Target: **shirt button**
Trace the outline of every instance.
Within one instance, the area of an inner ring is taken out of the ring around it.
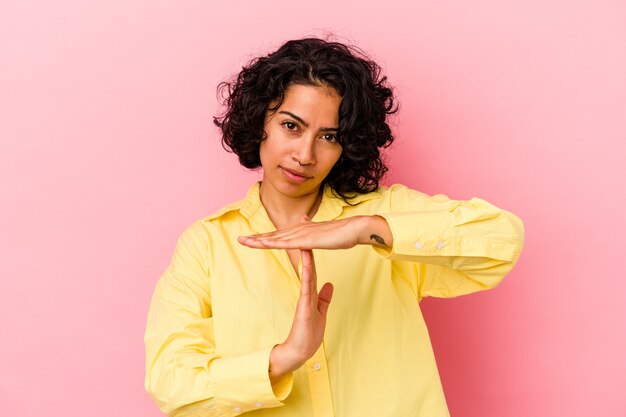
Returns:
[[[256,403],[255,401],[255,407],[260,408],[262,407],[262,403],[257,401]]]
[[[233,410],[235,411],[233,412],[239,413],[243,410],[239,407],[235,407]]]
[[[415,248],[420,249],[424,246],[423,245],[422,242],[416,242],[415,244]]]
[[[437,244],[437,248],[440,249],[441,249],[445,246],[444,242],[440,241]]]
[[[321,364],[317,362],[316,361],[313,365],[313,368],[316,370],[320,370],[321,368]]]

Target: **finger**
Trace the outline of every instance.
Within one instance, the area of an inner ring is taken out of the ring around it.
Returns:
[[[315,223],[311,221],[307,215],[303,215],[300,219],[300,224],[271,232],[264,233],[244,236],[241,237],[251,239],[275,239],[282,238],[289,235],[305,231],[307,227],[314,226],[324,225],[329,222],[319,222]]]
[[[307,215],[303,215],[300,219],[300,223],[293,226],[277,230],[270,232],[256,234],[244,236],[242,237],[257,239],[272,238],[285,235],[286,234],[292,233],[301,229],[304,224],[308,223],[312,223]],[[326,223],[325,221],[320,223]]]
[[[305,296],[309,301],[316,288],[312,286],[314,278],[312,267],[312,253],[304,249],[301,253],[302,268],[301,285],[301,297]]]
[[[306,233],[302,226],[297,226],[290,228],[279,231],[268,233],[244,236],[239,236],[238,241],[243,244],[248,246],[259,247],[266,247],[264,246],[259,246],[259,242],[271,242],[284,240],[290,238],[296,237],[302,235],[306,235]]]
[[[246,237],[245,236],[241,236],[239,237],[238,238],[238,242],[243,245],[246,246],[253,248],[261,248],[259,249],[268,248],[264,245],[263,241]]]
[[[313,255],[312,251],[308,250],[303,250],[301,251],[303,270],[303,282],[301,283],[302,287],[307,287],[310,294],[312,298],[317,294],[317,279],[314,261]],[[304,279],[306,274],[306,282]]]
[[[288,238],[297,235],[301,234],[306,231],[304,223],[291,228],[283,229],[275,233],[271,236],[268,236],[267,239],[275,240]]]
[[[259,234],[250,235],[246,236],[241,236],[242,239],[249,240],[259,240],[274,239],[278,239],[291,234],[298,232],[302,225],[297,225],[292,227],[283,229],[277,231]]]
[[[323,317],[325,317],[330,303],[332,299],[334,288],[331,283],[327,282],[322,287],[319,293],[318,298],[318,310]]]
[[[317,276],[315,262],[314,256],[312,250],[307,250],[307,251],[310,255],[310,260],[311,278],[310,282],[311,288],[312,293],[318,296],[317,289]]]
[[[313,283],[315,284],[313,288],[316,290],[317,290],[317,279],[315,263],[313,252],[312,250],[307,250],[307,251],[310,255],[311,270],[312,278],[315,282]]]
[[[259,241],[263,248],[276,249],[292,249],[309,250],[319,248],[318,246],[314,245],[309,237],[297,237],[292,239],[278,240],[265,240]]]
[[[270,232],[257,234],[250,235],[240,236],[240,238],[245,239],[258,239],[267,238],[272,236],[278,232],[276,231],[272,231],[274,232]]]
[[[297,237],[292,239],[256,239],[243,237],[239,237],[238,240],[240,244],[253,248],[266,249],[300,249],[307,250],[315,248],[310,242],[309,238],[306,239]]]

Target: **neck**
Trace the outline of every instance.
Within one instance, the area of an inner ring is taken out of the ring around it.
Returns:
[[[311,220],[320,206],[323,193],[323,185],[317,191],[303,196],[295,197],[288,197],[274,193],[271,187],[264,187],[264,183],[260,184],[260,193],[261,201],[270,219],[278,230],[294,226],[302,222],[302,218],[305,214]]]

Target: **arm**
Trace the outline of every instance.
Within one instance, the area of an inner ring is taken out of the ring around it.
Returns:
[[[183,233],[177,244],[171,263],[161,277],[153,294],[145,332],[146,364],[145,388],[163,412],[170,416],[183,416],[201,413],[205,416],[233,416],[252,409],[280,406],[291,390],[292,376],[287,374],[271,383],[268,373],[270,356],[273,346],[267,346],[245,354],[225,357],[216,353],[213,331],[213,323],[207,261],[205,257],[208,252],[207,233],[202,224],[196,223]]]
[[[389,212],[381,215],[387,222],[394,237],[394,248],[374,248],[379,254],[395,262],[402,276],[408,279],[420,299],[425,296],[453,297],[493,288],[499,284],[515,265],[523,249],[524,233],[523,222],[515,215],[478,198],[463,201],[450,199],[443,195],[430,196],[399,186],[392,195]]]
[[[402,186],[394,186],[386,191],[377,216],[357,216],[325,222],[311,222],[269,234],[241,237],[240,243],[257,248],[304,248],[345,249],[360,244],[371,244],[380,255],[397,262],[399,272],[409,280],[419,298],[429,295],[443,297],[451,297],[495,287],[513,267],[519,257],[523,246],[524,232],[523,224],[518,217],[483,200],[476,198],[466,201],[452,200],[443,195],[429,196]]]
[[[313,222],[306,220],[300,224],[293,227],[269,233],[239,237],[239,242],[252,248],[269,249],[299,249],[303,250],[322,249],[348,249],[357,245],[362,244],[389,247],[393,246],[393,236],[387,221],[380,215],[359,215],[343,219],[320,222]]]

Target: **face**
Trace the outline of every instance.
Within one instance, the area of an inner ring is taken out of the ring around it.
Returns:
[[[278,109],[266,115],[265,126],[266,139],[260,143],[260,157],[263,170],[263,190],[271,194],[289,197],[302,197],[317,193],[321,184],[342,154],[342,147],[337,141],[337,135],[341,98],[333,87],[294,84],[286,89],[283,102]]]

